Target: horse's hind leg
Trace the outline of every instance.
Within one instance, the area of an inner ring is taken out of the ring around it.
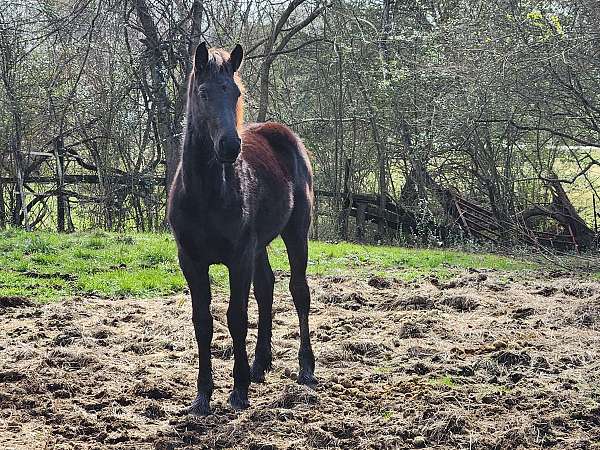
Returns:
[[[289,287],[299,319],[300,337],[300,346],[298,355],[299,363],[298,384],[313,384],[317,381],[314,376],[315,360],[310,341],[309,319],[310,301],[310,293],[306,278],[306,272],[308,257],[308,232],[310,224],[310,208],[309,199],[297,199],[292,215],[282,234],[287,250],[291,274]]]
[[[274,283],[274,277],[265,248],[257,254],[255,261],[254,274],[253,281],[254,293],[258,306],[259,315],[258,326],[258,334],[253,365],[251,371],[251,378],[253,382],[262,383],[265,379],[265,372],[271,370],[272,356],[271,344],[272,330],[272,310]]]

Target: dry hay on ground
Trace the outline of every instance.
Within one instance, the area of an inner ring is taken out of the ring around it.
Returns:
[[[297,319],[284,282],[277,284],[273,341],[274,367],[265,384],[251,386],[251,408],[242,412],[231,411],[225,402],[231,385],[232,351],[225,318],[226,302],[222,295],[215,298],[214,372],[216,388],[212,402],[214,414],[205,418],[188,417],[181,411],[194,397],[196,357],[188,298],[106,300],[89,298],[38,306],[12,298],[0,302],[0,448],[55,449],[80,448],[118,449],[225,448],[260,449],[333,448],[371,449],[428,447],[441,449],[600,448],[600,363],[598,352],[600,341],[600,285],[567,278],[547,280],[532,277],[516,280],[496,271],[484,274],[467,274],[444,284],[434,279],[407,284],[389,280],[354,281],[341,278],[311,278],[313,293],[313,340],[320,382],[315,390],[296,385]],[[249,354],[256,337],[256,308],[251,301]]]

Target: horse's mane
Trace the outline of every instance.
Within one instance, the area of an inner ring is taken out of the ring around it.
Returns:
[[[236,72],[234,75],[234,80],[239,89],[241,93],[238,99],[236,107],[236,126],[239,132],[241,132],[242,127],[244,123],[244,103],[245,87],[241,79],[240,75]]]

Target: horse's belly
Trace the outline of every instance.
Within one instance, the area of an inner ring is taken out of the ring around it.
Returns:
[[[254,222],[257,236],[257,242],[259,247],[263,247],[277,237],[281,232],[287,223],[293,210],[293,196],[291,190],[288,192],[282,191],[275,193],[270,197],[263,198],[263,200],[258,208]]]

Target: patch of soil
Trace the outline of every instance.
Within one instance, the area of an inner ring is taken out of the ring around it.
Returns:
[[[562,285],[562,292],[566,295],[574,297],[581,299],[590,297],[595,294],[599,293],[597,285],[592,283],[568,282]]]
[[[553,286],[542,286],[533,291],[533,294],[538,295],[544,296],[545,297],[549,297],[557,293],[559,289]]]
[[[531,358],[526,352],[521,352],[517,353],[509,351],[501,351],[491,356],[499,364],[506,366],[511,366],[520,365],[527,366],[530,364]]]
[[[46,279],[51,279],[58,278],[67,281],[77,281],[77,276],[70,274],[61,273],[57,272],[45,273],[30,271],[26,271],[24,272],[20,272],[24,275],[31,278]]]
[[[427,328],[422,324],[410,321],[407,321],[400,324],[398,332],[398,337],[402,339],[411,338],[419,338],[424,336],[427,332]]]
[[[387,310],[424,310],[433,309],[435,306],[433,297],[429,294],[424,295],[420,294],[413,294],[405,297],[401,296],[393,298],[385,299],[380,306],[380,309]]]
[[[8,296],[0,296],[0,309],[6,308],[10,308],[25,307],[33,306],[33,303],[29,300],[25,298],[20,297]]]
[[[369,279],[368,284],[373,287],[381,289],[385,289],[390,288],[392,284],[390,280],[384,278],[379,276],[374,276]]]
[[[441,282],[436,278],[431,278],[430,281],[432,284],[442,290],[451,289],[468,286],[476,286],[481,283],[488,279],[488,275],[484,273],[478,273],[471,274],[453,279],[447,282]]]
[[[440,303],[444,305],[448,306],[458,311],[473,311],[480,305],[476,297],[472,295],[452,295],[442,297]]]
[[[590,302],[586,302],[581,305],[576,307],[573,314],[572,322],[576,325],[587,327],[593,330],[600,331],[600,299]]]
[[[25,374],[21,372],[9,370],[1,372],[0,373],[0,383],[6,383],[15,382],[21,380],[25,378]]]
[[[15,449],[73,448],[112,449],[294,449],[298,448],[385,449],[425,448],[446,449],[472,448],[489,449],[594,449],[600,441],[600,408],[597,401],[600,382],[600,283],[582,282],[566,273],[555,279],[509,277],[499,272],[464,272],[451,281],[401,283],[377,277],[359,281],[348,277],[311,278],[313,297],[311,323],[318,384],[311,388],[297,385],[298,322],[284,273],[278,275],[273,332],[273,367],[264,384],[250,386],[250,409],[234,412],[226,403],[232,384],[233,353],[226,320],[227,298],[216,293],[214,300],[213,370],[215,387],[211,415],[200,418],[188,416],[184,411],[195,396],[197,356],[188,297],[156,299],[88,299],[35,306],[27,300],[0,298],[0,352],[0,448]],[[256,339],[257,312],[254,300],[250,300],[248,350],[251,356]]]
[[[318,402],[319,398],[315,391],[305,386],[290,384],[288,384],[283,387],[283,391],[271,404],[271,408],[277,408],[290,409],[297,405],[310,405]]]
[[[53,345],[58,346],[67,346],[72,344],[83,337],[81,330],[76,327],[67,327],[59,333],[53,340]]]
[[[355,311],[359,310],[368,303],[366,298],[358,292],[351,292],[349,293],[335,293],[319,297],[319,300],[327,304],[331,305],[335,305],[344,309]]]
[[[518,308],[513,312],[512,317],[516,319],[524,319],[529,317],[535,314],[535,309],[531,307],[520,307],[522,308]]]

